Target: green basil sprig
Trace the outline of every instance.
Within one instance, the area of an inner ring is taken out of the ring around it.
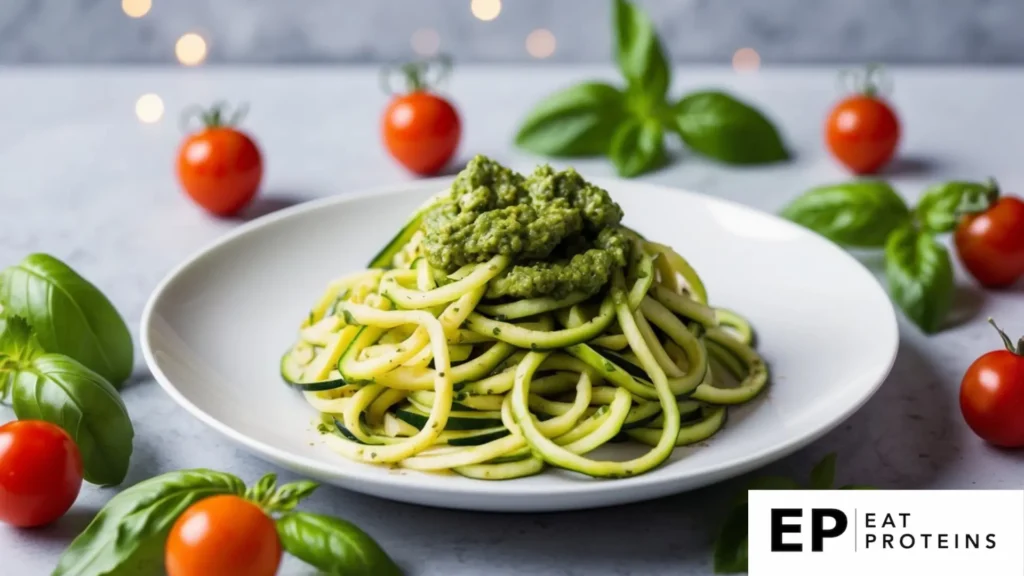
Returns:
[[[714,549],[714,571],[718,574],[744,573],[748,571],[748,490],[798,490],[805,489],[797,481],[785,477],[769,476],[754,479],[736,499],[720,530]],[[810,474],[809,484],[806,489],[817,490],[828,490],[833,489],[836,473],[836,454],[830,453],[814,466]],[[873,489],[863,485],[846,485],[838,488],[842,490],[861,489]]]
[[[309,481],[300,481],[278,486],[274,474],[266,475],[248,489],[242,480],[231,474],[205,469],[193,469],[171,472],[143,481],[113,497],[62,555],[53,576],[121,576],[162,573],[166,540],[176,520],[192,505],[207,497],[219,495],[236,495],[257,504],[270,516],[280,516],[276,521],[280,539],[285,550],[328,574],[400,576],[402,572],[373,539],[357,527],[345,521],[325,516],[292,511],[300,501],[310,495],[319,485]]]
[[[67,356],[43,352],[34,333],[24,319],[18,316],[10,316],[6,321],[0,340],[0,382],[12,387],[12,406],[18,419],[43,420],[57,425],[67,431],[79,448],[83,462],[84,479],[95,484],[118,485],[126,476],[132,451],[133,427],[126,408],[118,393],[104,377]]]
[[[887,182],[866,180],[819,187],[809,191],[794,200],[780,212],[783,216],[828,238],[839,245],[850,248],[884,248],[886,276],[891,297],[909,319],[926,333],[934,333],[940,330],[952,305],[954,282],[951,259],[946,248],[937,241],[935,234],[952,231],[962,215],[985,211],[998,197],[999,192],[994,180],[983,183],[956,181],[935,185],[926,190],[916,207],[912,210]]]
[[[24,317],[32,327],[43,349],[48,352],[64,354],[78,361],[103,376],[116,387],[128,379],[133,367],[133,346],[130,333],[122,318],[107,298],[94,286],[61,261],[47,254],[32,254],[20,262],[0,272],[0,302],[6,314]]]
[[[541,101],[526,117],[515,138],[516,146],[532,152],[553,157],[610,156],[620,176],[632,177],[660,167],[665,161],[664,132],[676,133],[696,153],[729,164],[755,164],[786,160],[789,155],[776,129],[768,119],[754,108],[722,92],[710,91],[688,94],[673,104],[667,95],[672,75],[663,47],[649,17],[633,3],[626,0],[613,0],[613,31],[615,39],[615,59],[625,82],[625,89],[598,82],[588,82],[564,89]]]

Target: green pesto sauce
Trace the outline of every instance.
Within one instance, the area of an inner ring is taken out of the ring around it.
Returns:
[[[490,284],[487,298],[530,298],[544,296],[563,297],[574,291],[596,294],[609,280],[614,269],[625,266],[629,251],[629,241],[620,224],[623,215],[620,207],[612,201],[606,191],[587,182],[573,169],[558,172],[544,164],[525,177],[483,156],[476,156],[457,177],[448,195],[425,215],[423,224],[425,253],[430,265],[450,273],[467,264],[485,262],[497,254],[509,256],[514,264]]]

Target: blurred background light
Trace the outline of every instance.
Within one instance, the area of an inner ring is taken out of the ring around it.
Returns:
[[[122,0],[122,9],[127,16],[134,18],[140,18],[146,15],[150,10],[152,6],[152,0]]]
[[[179,38],[175,46],[175,53],[178,60],[182,64],[190,66],[198,65],[205,60],[207,53],[207,45],[205,40],[197,34],[193,33],[186,33]]]
[[[136,114],[140,121],[144,123],[156,123],[162,118],[164,111],[164,104],[161,98],[154,93],[145,94],[138,98],[135,108]]]
[[[425,56],[432,56],[438,54],[440,47],[440,38],[439,34],[436,30],[429,28],[423,28],[415,31],[411,38],[411,47],[418,55]]]
[[[470,8],[473,15],[477,18],[484,21],[491,21],[498,17],[502,8],[501,0],[471,0]]]
[[[554,54],[556,47],[556,40],[554,34],[550,31],[546,29],[536,29],[529,34],[526,39],[526,48],[528,53],[535,58],[542,59],[547,58]]]
[[[754,72],[758,70],[760,66],[761,60],[757,51],[750,47],[738,49],[734,54],[732,60],[732,66],[735,72]]]

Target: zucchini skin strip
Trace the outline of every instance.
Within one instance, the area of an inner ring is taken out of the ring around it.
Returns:
[[[675,313],[697,321],[708,328],[718,327],[718,319],[715,310],[688,297],[674,293],[659,285],[655,285],[652,289],[653,296],[656,300]]]
[[[736,388],[718,388],[711,385],[703,384],[699,385],[692,395],[694,399],[714,404],[727,405],[744,403],[751,400],[762,392],[768,382],[769,376],[767,365],[757,352],[722,329],[708,330],[707,338],[732,354],[745,365],[747,374]]]
[[[733,329],[742,343],[748,346],[753,346],[754,337],[753,330],[750,323],[742,316],[730,310],[723,308],[716,308],[715,312],[720,325]]]
[[[706,440],[718,432],[724,425],[726,419],[727,409],[722,406],[709,406],[702,411],[702,417],[698,422],[681,427],[674,446],[686,446]],[[646,444],[653,445],[660,434],[659,430],[648,428],[639,428],[624,431],[629,437]]]
[[[641,304],[641,311],[646,319],[668,335],[671,340],[683,350],[689,364],[689,371],[683,377],[670,379],[670,387],[677,396],[685,395],[695,390],[706,376],[709,370],[707,352],[700,339],[693,335],[678,318],[659,302],[647,296]]]
[[[403,287],[397,281],[394,276],[385,275],[381,282],[381,293],[402,308],[411,309],[421,309],[448,303],[467,293],[484,286],[508,266],[510,262],[509,257],[500,255],[492,258],[489,262],[479,265],[466,277],[441,287],[426,291],[414,290]]]
[[[670,247],[653,242],[648,242],[648,245],[658,252],[661,257],[661,261],[665,262],[665,267],[683,278],[691,294],[696,301],[704,305],[708,305],[708,296],[704,284],[695,270],[689,263],[689,262]]]
[[[561,299],[546,297],[522,300],[504,304],[481,305],[476,308],[481,312],[502,321],[522,318],[552,311],[574,305],[589,299],[589,295],[577,291]]]
[[[562,348],[593,339],[610,326],[614,319],[614,304],[609,294],[603,301],[598,315],[588,322],[576,327],[550,331],[533,330],[517,325],[488,318],[474,311],[468,316],[466,324],[469,329],[480,334],[489,334],[501,341],[528,350],[542,350]]]

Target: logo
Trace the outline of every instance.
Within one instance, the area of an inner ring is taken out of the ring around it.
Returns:
[[[811,550],[815,552],[822,552],[824,548],[824,539],[829,538],[836,538],[845,533],[849,523],[846,514],[839,509],[829,508],[824,509],[815,508],[810,511],[811,521]],[[797,524],[787,524],[784,520],[794,518],[801,519],[804,511],[800,508],[772,508],[771,513],[771,551],[776,552],[801,552],[805,549],[801,543],[783,543],[783,537],[784,533],[801,533],[801,526]],[[825,529],[825,519],[832,519],[832,528]]]
[[[751,491],[749,499],[749,567],[751,576],[872,575],[920,573],[936,576],[982,573],[988,576],[1024,576],[1024,491],[864,491]]]

